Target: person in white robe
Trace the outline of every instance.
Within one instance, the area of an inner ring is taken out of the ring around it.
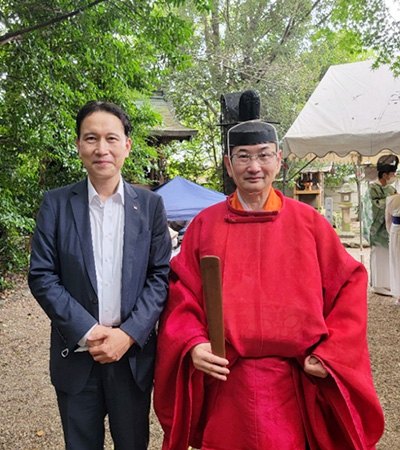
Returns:
[[[396,155],[382,155],[378,161],[377,165],[378,175],[378,180],[370,184],[369,191],[369,195],[372,206],[372,222],[369,231],[369,241],[371,246],[370,261],[371,274],[370,275],[370,283],[374,292],[381,295],[391,295],[390,289],[389,252],[389,237],[386,228],[385,219],[386,199],[397,192],[393,184],[396,180],[396,172],[399,160]]]
[[[386,222],[386,227],[389,234],[389,264],[390,284],[391,294],[396,298],[395,305],[400,306],[400,194],[396,194],[387,198],[386,203],[386,212],[385,216]]]

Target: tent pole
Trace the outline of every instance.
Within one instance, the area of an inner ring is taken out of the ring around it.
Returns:
[[[358,207],[359,224],[360,232],[359,230],[360,261],[363,265],[364,263],[363,240],[363,231],[362,214],[363,204],[362,206],[361,191],[361,179],[362,175],[361,173],[361,169],[362,155],[358,154],[356,170],[357,189],[358,195],[358,201],[359,209]]]
[[[287,158],[285,158],[284,157],[282,166],[283,170],[283,182],[282,191],[283,195],[286,195],[286,191],[287,175]]]

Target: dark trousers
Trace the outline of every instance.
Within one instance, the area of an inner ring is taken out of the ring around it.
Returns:
[[[129,364],[128,359],[125,355],[120,361],[103,365],[95,363],[85,387],[81,392],[75,395],[68,394],[56,390],[59,408],[64,432],[66,450],[103,450],[105,429],[104,424],[105,417],[108,413],[111,434],[114,442],[114,450],[143,450],[147,449],[149,438],[149,416],[151,389],[143,392],[135,383]]]

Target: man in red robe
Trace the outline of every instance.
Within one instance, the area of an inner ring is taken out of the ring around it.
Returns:
[[[224,157],[227,170],[238,188],[226,201],[213,206],[198,214],[187,229],[180,253],[171,262],[171,279],[169,299],[160,323],[155,384],[155,409],[165,433],[163,450],[186,450],[189,445],[206,450],[372,450],[384,431],[383,414],[373,385],[366,337],[367,317],[367,274],[365,268],[347,253],[330,224],[311,206],[286,198],[271,186],[280,168],[282,156],[274,126],[258,121],[248,121],[231,128],[228,134],[229,154]],[[206,255],[217,255],[221,261],[226,359],[212,354],[209,341],[199,259]]]

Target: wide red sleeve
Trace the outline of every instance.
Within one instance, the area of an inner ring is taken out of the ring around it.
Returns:
[[[197,344],[209,341],[206,326],[206,318],[204,313],[199,263],[189,232],[185,238],[182,250],[171,262],[171,275],[169,296],[166,307],[160,319],[154,393],[154,407],[165,434],[164,438],[163,449],[187,450],[189,443],[196,446],[196,434],[203,404],[204,392],[204,376],[202,372],[195,370],[190,357],[189,350]]]
[[[334,450],[338,448],[342,450],[372,450],[384,432],[384,422],[383,413],[373,383],[367,341],[367,273],[363,265],[353,259],[337,240],[320,231],[319,236],[324,236],[323,241],[318,242],[320,265],[324,288],[324,306],[325,320],[329,334],[311,352],[321,360],[331,376],[325,379],[321,379],[307,376],[303,371],[300,375],[300,383],[303,388],[306,425],[309,429],[309,440],[316,439],[310,443],[312,449],[326,448]]]

